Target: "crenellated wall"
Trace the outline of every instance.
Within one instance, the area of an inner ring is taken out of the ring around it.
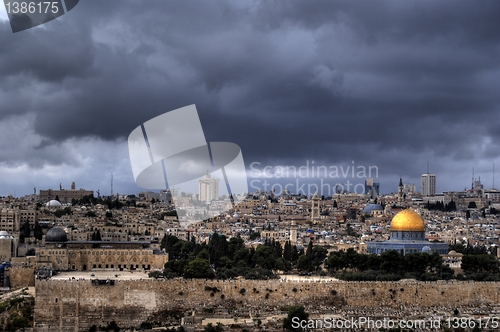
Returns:
[[[292,281],[283,282],[278,280],[261,281],[243,280],[232,281],[192,280],[163,280],[145,279],[147,280],[115,281],[115,285],[94,285],[88,280],[71,281],[55,280],[36,281],[35,331],[87,331],[93,325],[106,325],[113,320],[121,327],[137,327],[155,312],[168,310],[185,312],[198,308],[231,308],[240,307],[249,310],[271,310],[291,304],[300,304],[312,309],[342,307],[380,309],[386,308],[399,310],[403,307],[454,307],[497,306],[500,302],[500,283],[454,282],[346,282],[314,282]],[[218,291],[205,290],[205,286],[216,287]]]

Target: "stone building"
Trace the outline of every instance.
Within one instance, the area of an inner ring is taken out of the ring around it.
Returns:
[[[14,232],[18,232],[20,228],[20,219],[19,208],[15,207],[17,208],[3,208],[0,212],[0,231]]]
[[[68,241],[66,232],[62,228],[55,227],[48,231],[45,237],[45,247],[36,248],[36,267],[49,267],[55,270],[93,271],[97,270],[120,271],[132,271],[137,270],[144,271],[162,269],[164,265],[168,260],[168,255],[162,251],[157,249],[151,249],[150,242],[142,241],[138,242],[122,241]]]
[[[94,192],[91,190],[80,189],[76,189],[74,181],[70,190],[62,189],[61,184],[59,190],[47,189],[49,190],[40,190],[39,199],[43,202],[47,202],[56,199],[58,196],[59,201],[63,203],[71,203],[72,199],[77,199],[77,200],[81,199],[85,196],[93,196]]]

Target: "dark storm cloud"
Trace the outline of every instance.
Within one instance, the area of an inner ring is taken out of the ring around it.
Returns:
[[[426,161],[435,158],[436,172],[452,162],[486,162],[498,157],[499,148],[493,143],[499,139],[500,23],[500,6],[497,2],[439,1],[298,1],[223,1],[84,1],[68,14],[40,29],[10,35],[7,22],[0,26],[0,93],[5,101],[0,111],[1,120],[20,113],[36,114],[35,133],[46,138],[39,148],[72,138],[99,137],[106,140],[123,139],[139,124],[164,112],[196,103],[208,141],[230,141],[241,145],[246,160],[294,164],[313,159],[327,163],[357,162],[376,165],[387,174],[415,176],[425,170]]]

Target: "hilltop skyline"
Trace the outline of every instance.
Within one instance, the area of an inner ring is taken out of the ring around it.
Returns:
[[[42,26],[13,34],[7,21],[4,7],[0,5],[0,96],[2,103],[0,110],[0,195],[20,195],[33,193],[33,189],[57,188],[60,182],[68,188],[73,180],[80,186],[109,193],[110,177],[114,173],[115,192],[135,193],[141,190],[134,184],[126,143],[127,137],[135,127],[156,116],[187,105],[196,104],[207,140],[233,142],[241,147],[248,172],[253,161],[272,166],[287,165],[300,166],[313,159],[317,165],[374,165],[378,167],[382,193],[395,192],[400,178],[419,187],[420,177],[430,162],[430,171],[437,176],[437,191],[460,190],[470,186],[472,167],[488,189],[492,186],[492,165],[500,165],[499,126],[499,64],[500,4],[491,1],[478,6],[466,1],[351,2],[345,1],[230,2],[181,2],[149,1],[147,6],[138,7],[134,0],[116,2],[83,1],[69,13]]]

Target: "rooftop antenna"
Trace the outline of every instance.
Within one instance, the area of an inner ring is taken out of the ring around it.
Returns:
[[[471,190],[474,190],[474,168],[472,168],[472,177]]]
[[[427,163],[427,174],[431,174],[429,172],[429,160]]]
[[[495,188],[495,165],[493,162],[493,188]]]
[[[111,175],[111,198],[113,195],[113,172]]]

